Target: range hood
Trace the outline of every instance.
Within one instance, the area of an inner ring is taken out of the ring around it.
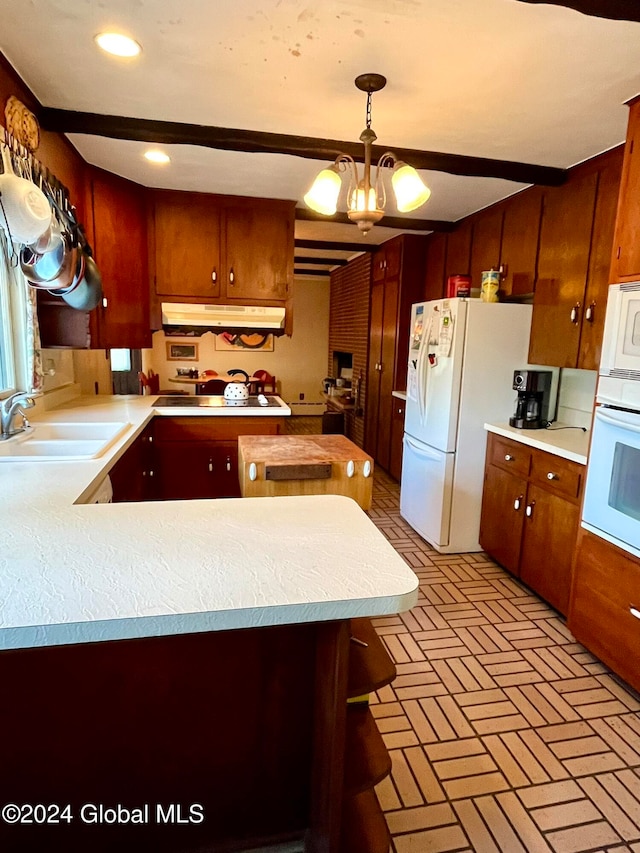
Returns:
[[[285,311],[284,307],[174,303],[162,303],[162,322],[165,333],[176,335],[201,335],[207,332],[220,333],[228,331],[238,334],[268,333],[282,336],[284,332],[285,320]]]

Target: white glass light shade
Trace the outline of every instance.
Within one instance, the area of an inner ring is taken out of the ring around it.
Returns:
[[[398,212],[410,212],[424,204],[430,197],[431,191],[423,182],[415,169],[407,164],[401,163],[395,169],[392,176],[392,185],[396,199]]]
[[[349,209],[359,211],[374,211],[377,209],[376,194],[374,187],[370,187],[368,197],[368,204],[365,204],[366,198],[364,187],[360,186],[352,192]]]
[[[303,198],[307,206],[319,213],[326,215],[332,215],[336,213],[338,197],[341,189],[341,179],[334,167],[327,169],[323,169],[317,176],[311,188]]]

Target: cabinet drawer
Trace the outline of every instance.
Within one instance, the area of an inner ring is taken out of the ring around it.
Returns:
[[[505,438],[500,437],[494,434],[490,434],[490,441],[487,458],[489,463],[512,473],[528,477],[532,454],[532,450],[527,446]]]
[[[569,627],[575,637],[636,689],[640,689],[640,619],[633,614],[640,611],[640,562],[599,537],[582,530],[576,560],[569,618]]]
[[[237,439],[241,435],[276,435],[283,431],[284,418],[270,416],[266,417],[253,416],[217,417],[181,416],[177,417],[164,417],[156,418],[154,422],[156,441],[209,441],[232,440]]]
[[[535,451],[532,456],[530,477],[531,481],[548,490],[568,498],[577,499],[580,493],[584,470],[584,466],[556,455],[542,451]]]

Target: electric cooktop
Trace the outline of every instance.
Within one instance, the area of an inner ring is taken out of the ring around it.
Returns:
[[[282,408],[281,404],[277,397],[271,396],[250,396],[248,400],[238,401],[226,401],[223,396],[219,395],[208,396],[204,395],[191,396],[183,395],[161,396],[155,402],[154,407],[159,408],[169,407],[178,408],[196,407],[219,408],[267,408],[271,407]]]

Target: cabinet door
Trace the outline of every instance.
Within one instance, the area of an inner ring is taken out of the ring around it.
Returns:
[[[276,300],[286,300],[293,273],[293,213],[286,209],[248,204],[244,206],[227,208],[225,215],[226,256],[224,290],[227,299]]]
[[[238,441],[219,441],[217,445],[214,461],[215,467],[216,497],[240,497],[241,493],[239,477],[238,458]]]
[[[533,363],[575,368],[577,364],[581,324],[584,312],[584,302],[597,184],[597,172],[590,172],[575,177],[562,187],[550,189],[545,197],[538,264],[538,279],[535,292],[529,352],[529,361]]]
[[[109,472],[113,490],[113,502],[146,501],[155,499],[155,476],[153,450],[153,438],[152,427],[148,427],[132,444]]]
[[[369,347],[366,393],[366,415],[365,450],[376,460],[378,430],[378,413],[380,397],[380,365],[382,361],[382,347],[384,296],[384,281],[372,284],[370,302]]]
[[[426,252],[425,286],[423,297],[417,301],[426,301],[443,298],[445,292],[445,264],[447,241],[447,234],[436,234],[429,237]]]
[[[403,442],[405,410],[406,402],[398,397],[392,397],[392,415],[391,438],[389,472],[396,480],[400,481],[402,468]]]
[[[472,226],[471,220],[466,220],[453,231],[447,235],[447,245],[445,269],[445,280],[450,276],[459,274],[466,275],[470,272]]]
[[[483,549],[501,565],[515,575],[519,574],[519,561],[527,485],[526,479],[512,475],[492,465],[488,465],[485,471],[479,542]]]
[[[622,149],[611,153],[609,160],[599,171],[595,211],[587,284],[584,302],[585,307],[581,331],[578,362],[577,367],[581,369],[597,370],[600,363],[606,304],[608,295],[610,256],[610,251],[613,244],[613,236],[615,217],[622,167]]]
[[[500,256],[504,208],[501,206],[479,215],[474,221],[470,271],[473,288],[480,288],[482,279],[481,273],[486,270],[498,269],[500,262]]]
[[[527,497],[520,563],[520,578],[562,614],[567,614],[571,584],[571,567],[576,544],[579,520],[579,509],[578,505],[548,492],[530,483]]]
[[[382,329],[382,339],[379,402],[378,409],[378,430],[376,460],[385,470],[389,470],[393,401],[395,358],[396,347],[400,282],[398,277],[391,278],[387,277],[384,286],[384,305]]]
[[[611,271],[612,281],[619,281],[640,276],[640,208],[637,201],[640,196],[640,101],[636,101],[631,107],[624,156],[624,163],[617,212],[614,247]]]
[[[501,284],[501,290],[506,295],[520,295],[533,293],[536,279],[536,267],[542,203],[542,190],[532,188],[520,193],[505,204],[500,263],[504,266],[504,274]]]
[[[162,500],[183,500],[216,497],[216,484],[214,473],[217,446],[216,442],[202,442],[173,441],[173,442],[156,442],[157,474],[156,474],[158,497]]]
[[[147,251],[147,220],[145,195],[141,187],[116,176],[96,170],[91,178],[92,196],[93,246],[95,259],[102,277],[103,300],[91,316],[92,348],[147,348],[151,346],[149,281]]]
[[[215,199],[201,193],[158,193],[155,198],[154,218],[155,222],[155,289],[158,296],[216,298],[220,295],[221,257],[221,208]]]

